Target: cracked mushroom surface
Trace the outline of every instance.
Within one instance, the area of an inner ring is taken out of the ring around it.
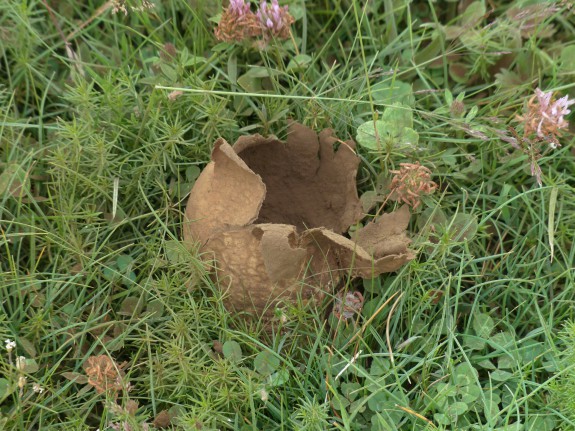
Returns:
[[[199,242],[204,257],[216,259],[215,274],[221,288],[226,289],[225,304],[231,310],[248,312],[256,317],[272,317],[275,306],[285,301],[320,299],[325,293],[332,293],[339,280],[346,276],[372,277],[384,272],[393,272],[414,257],[408,246],[406,231],[410,211],[404,206],[394,213],[385,214],[356,231],[353,240],[342,235],[363,217],[356,187],[356,176],[360,160],[355,153],[355,143],[338,141],[329,128],[319,134],[300,124],[291,122],[287,142],[255,135],[241,137],[232,147],[223,139],[216,140],[210,161],[197,180],[190,194],[186,210],[187,221],[184,226],[184,242]]]

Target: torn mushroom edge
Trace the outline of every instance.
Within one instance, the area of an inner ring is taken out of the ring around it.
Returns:
[[[350,270],[354,275],[366,278],[385,272],[392,272],[415,257],[414,252],[406,247],[406,253],[377,257],[370,254],[356,241],[322,227],[316,227],[296,234],[297,243],[292,246],[299,248],[304,244],[304,236],[309,235],[314,232],[321,232],[325,238],[332,242],[334,247],[342,247],[353,257],[356,252],[361,260],[371,260],[371,275],[367,272],[368,266],[357,268],[335,268],[339,270]],[[221,137],[215,142],[211,160],[208,165],[215,165],[218,151],[232,162],[237,164],[239,168],[248,172],[261,181],[265,189],[265,185],[260,176],[253,172],[241,158],[239,154],[246,149],[266,145],[273,142],[284,142],[273,136],[267,138],[257,134],[247,136],[242,136],[232,146]],[[227,224],[210,232],[207,240],[203,242],[201,248],[208,248],[207,253],[211,254],[209,247],[209,238],[225,231],[229,231],[250,228],[261,228],[260,224],[251,224],[257,219],[266,196],[265,191],[262,196],[257,210],[248,223],[236,225]],[[334,137],[339,142],[345,144],[347,150],[355,154],[354,142],[343,142]],[[333,133],[329,128],[321,132],[324,139]],[[394,213],[386,213],[368,223],[376,223],[381,217]],[[332,235],[338,236],[338,241],[333,242]],[[291,122],[290,128],[301,125]],[[310,128],[300,126],[314,133]],[[386,269],[378,270],[383,265]],[[214,169],[210,172],[213,176]],[[191,219],[189,223],[195,223]],[[323,250],[324,254],[329,251]],[[383,264],[390,263],[390,266]],[[252,229],[252,234],[256,232]],[[269,226],[274,224],[265,224]],[[188,232],[189,236],[193,234]],[[291,225],[284,225],[289,226],[296,227]]]

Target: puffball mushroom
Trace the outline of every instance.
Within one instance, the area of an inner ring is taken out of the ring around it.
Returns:
[[[284,302],[319,300],[327,293],[332,293],[340,280],[347,276],[370,278],[385,272],[392,272],[413,258],[406,232],[410,214],[406,205],[392,213],[382,215],[356,231],[351,239],[342,235],[364,216],[356,188],[356,178],[359,162],[353,141],[340,142],[329,129],[318,134],[303,125],[293,122],[289,127],[287,142],[255,135],[240,137],[232,147],[222,138],[216,140],[210,161],[198,178],[190,194],[186,210],[186,221],[183,234],[185,243],[199,243],[203,257],[215,260],[215,275],[221,287],[227,290],[224,301],[228,309],[251,314],[255,317],[270,319],[276,306]]]

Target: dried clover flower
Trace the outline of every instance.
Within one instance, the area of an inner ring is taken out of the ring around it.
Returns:
[[[360,313],[363,307],[364,302],[364,298],[360,291],[356,291],[350,292],[346,292],[340,291],[336,296],[333,312],[334,316],[339,319],[347,320],[353,318],[355,315]]]
[[[289,14],[287,6],[281,7],[279,5],[278,0],[272,0],[270,5],[267,1],[262,1],[255,15],[250,9],[250,4],[244,0],[230,0],[230,4],[223,12],[219,23],[215,30],[215,35],[218,40],[227,42],[240,41],[263,35],[265,39],[269,39],[273,37],[277,37],[285,39],[289,37],[291,24],[294,22],[294,18]]]
[[[554,99],[552,91],[544,92],[537,88],[535,91],[535,95],[530,98],[527,105],[527,111],[523,116],[518,116],[518,120],[522,121],[524,126],[524,136],[528,137],[534,134],[539,138],[546,140],[553,149],[559,146],[558,139],[562,134],[562,130],[567,129],[569,124],[565,116],[571,113],[569,106],[575,104],[575,100],[570,100],[567,95],[559,99]]]
[[[270,5],[267,1],[262,1],[256,14],[264,28],[264,35],[270,37],[277,37],[285,39],[289,37],[291,24],[294,22],[294,18],[288,13],[288,6],[280,7],[277,0],[272,0]]]
[[[123,380],[125,374],[121,366],[116,363],[113,359],[105,355],[100,355],[98,356],[90,356],[84,365],[84,369],[88,378],[88,383],[94,387],[98,393],[103,393],[109,391],[117,392],[124,389],[125,386]]]
[[[457,118],[462,118],[465,113],[465,106],[463,102],[458,100],[454,100],[451,105],[450,108],[450,112],[452,117]]]
[[[222,41],[229,42],[240,41],[260,35],[262,31],[260,23],[256,15],[250,9],[250,5],[243,0],[231,0],[229,6],[223,12],[219,23],[214,32],[217,39]]]
[[[394,175],[391,184],[391,188],[390,199],[400,201],[405,203],[413,208],[417,208],[420,205],[422,196],[433,194],[437,187],[437,184],[431,180],[431,171],[417,162],[416,164],[406,163],[400,163],[400,169],[391,171]]]
[[[544,92],[537,87],[534,94],[527,103],[526,111],[522,116],[517,115],[517,120],[523,123],[523,136],[513,127],[508,127],[509,135],[503,131],[495,131],[503,141],[507,142],[514,148],[524,153],[528,156],[532,175],[540,187],[542,184],[542,172],[538,163],[545,143],[552,149],[559,147],[559,139],[562,135],[564,130],[568,128],[569,123],[564,117],[571,113],[569,106],[575,104],[575,100],[570,100],[567,95],[559,99],[554,99],[552,91]]]

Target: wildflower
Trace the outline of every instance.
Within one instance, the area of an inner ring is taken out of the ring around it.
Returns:
[[[22,391],[26,384],[27,378],[24,376],[20,376],[18,380],[18,386],[21,391]]]
[[[450,108],[450,112],[452,117],[455,118],[462,118],[465,113],[465,106],[463,102],[458,100],[454,100],[451,105]]]
[[[5,342],[5,346],[6,350],[10,353],[12,350],[16,348],[16,342],[12,340],[8,339],[6,339]]]
[[[231,0],[229,6],[223,12],[219,23],[214,32],[217,39],[226,42],[241,41],[251,37],[257,36],[261,34],[261,27],[255,14],[250,9],[250,5],[243,0]]]
[[[269,397],[269,395],[268,391],[264,388],[263,387],[260,391],[260,398],[264,403],[268,401]]]
[[[173,62],[176,58],[178,54],[178,53],[177,49],[173,43],[167,42],[159,52],[159,57],[164,61],[169,63]]]
[[[126,17],[128,14],[128,7],[126,4],[126,0],[112,0],[111,4],[112,8],[112,14],[123,13]],[[134,12],[143,12],[150,9],[152,9],[156,6],[148,0],[141,0],[140,6],[129,6],[130,10]]]
[[[154,4],[147,0],[142,0],[141,5],[139,6],[132,6],[131,9],[134,12],[143,12],[147,10],[153,9],[155,6]]]
[[[337,293],[333,311],[334,316],[339,319],[341,318],[345,320],[351,319],[355,315],[360,313],[363,307],[364,299],[363,295],[359,291],[349,292],[345,292],[345,296],[342,290],[341,292]]]
[[[26,363],[26,358],[23,356],[18,356],[15,363],[16,367],[19,371],[23,372],[25,371]]]
[[[112,0],[112,14],[116,14],[120,12],[125,13],[123,14],[127,16],[128,12],[127,8],[125,4],[125,0]]]
[[[39,385],[38,383],[34,383],[33,386],[33,390],[35,393],[42,394],[44,392],[44,388]]]
[[[170,92],[167,97],[171,102],[175,101],[178,97],[182,95],[184,93],[180,90],[175,90],[171,92]]]
[[[523,116],[518,116],[518,120],[522,121],[524,126],[524,136],[527,137],[534,134],[539,138],[546,140],[553,148],[559,147],[558,139],[561,135],[563,130],[568,128],[569,123],[564,117],[570,113],[569,106],[575,104],[575,100],[570,100],[567,95],[559,99],[554,99],[552,91],[544,92],[537,88],[535,91],[535,95],[530,98],[527,105],[527,111]]]
[[[414,208],[418,207],[421,201],[421,196],[433,194],[438,185],[431,180],[431,171],[417,162],[416,164],[406,163],[400,163],[400,169],[391,171],[394,175],[391,184],[391,188],[390,199],[401,201]]]
[[[265,35],[269,37],[278,37],[284,39],[288,38],[290,33],[290,25],[294,22],[294,18],[288,13],[288,6],[280,7],[277,0],[272,0],[270,5],[267,1],[262,1],[256,14],[265,31]]]
[[[246,4],[244,0],[230,0],[230,3],[228,9],[230,12],[239,16],[250,13],[250,6],[249,2],[247,3]]]

